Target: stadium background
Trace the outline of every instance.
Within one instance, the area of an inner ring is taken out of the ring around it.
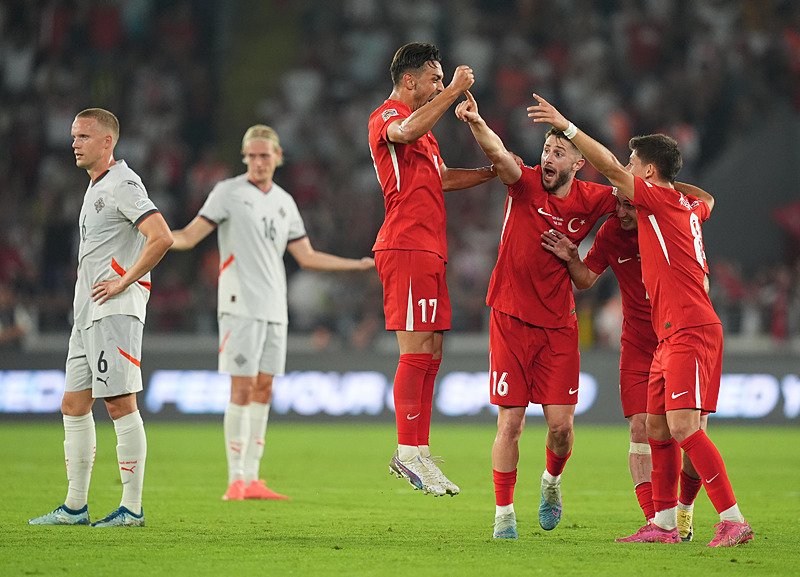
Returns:
[[[489,123],[528,164],[537,164],[544,131],[524,116],[533,89],[547,97],[579,125],[625,158],[630,135],[661,131],[678,138],[686,161],[680,178],[705,188],[718,199],[713,218],[704,226],[714,302],[726,330],[725,391],[730,418],[797,423],[800,406],[800,204],[795,172],[800,158],[800,6],[794,1],[499,0],[191,1],[6,1],[0,6],[0,324],[16,317],[29,328],[24,338],[2,344],[0,351],[0,420],[14,420],[53,410],[54,388],[66,354],[77,247],[76,220],[86,179],[71,155],[69,129],[74,113],[89,106],[102,106],[118,114],[123,129],[116,154],[138,171],[171,227],[182,227],[194,216],[216,180],[244,171],[238,154],[242,132],[257,121],[273,125],[280,134],[287,161],[275,179],[295,196],[315,248],[355,258],[368,254],[383,216],[383,204],[366,143],[366,118],[391,92],[388,65],[396,48],[411,40],[430,40],[442,48],[447,79],[457,64],[470,64],[477,74],[474,92]],[[291,334],[288,369],[301,375],[309,397],[341,397],[349,383],[369,381],[384,392],[396,363],[393,338],[382,331],[381,293],[377,275],[308,273],[289,259]],[[216,240],[213,235],[191,253],[170,253],[154,272],[145,341],[145,400],[156,370],[209,372],[160,375],[184,384],[174,400],[146,418],[185,418],[216,414],[216,408],[198,403],[221,385],[211,377],[216,365]],[[441,400],[448,377],[462,391],[481,391],[476,379],[486,370],[487,310],[483,302],[496,251],[505,188],[497,182],[447,196],[451,261],[448,270],[454,320],[437,393],[437,419],[494,419],[487,407],[453,409]],[[581,418],[594,422],[620,421],[615,389],[620,302],[614,276],[607,273],[594,289],[578,294],[584,374],[596,383],[596,398]],[[434,129],[448,167],[486,165],[486,161],[467,129],[449,113]],[[312,410],[291,397],[278,417],[390,419],[388,404],[350,411],[333,400]],[[586,167],[579,178],[601,180]]]

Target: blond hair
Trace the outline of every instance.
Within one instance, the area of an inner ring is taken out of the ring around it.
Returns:
[[[249,142],[263,140],[268,141],[272,143],[276,152],[280,154],[282,151],[280,144],[280,139],[276,131],[272,128],[268,126],[259,124],[249,127],[244,135],[242,142],[242,154],[244,154],[244,149]],[[279,161],[278,160],[277,166],[281,166],[283,163],[283,158],[282,155]]]
[[[77,113],[76,118],[89,118],[94,119],[102,126],[109,130],[112,136],[112,149],[119,139],[119,122],[116,116],[112,113],[104,109],[98,108],[89,108]]]

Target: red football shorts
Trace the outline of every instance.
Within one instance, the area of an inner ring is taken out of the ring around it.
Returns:
[[[620,369],[619,383],[621,404],[622,405],[623,415],[627,418],[633,415],[647,412],[649,372]]]
[[[543,405],[576,405],[578,399],[579,369],[578,326],[574,325],[566,328],[550,329],[534,326],[506,314],[492,310],[490,320],[490,400],[492,404],[503,406],[527,406],[531,402]]]
[[[451,306],[446,281],[446,262],[435,253],[425,251],[407,250],[383,250],[375,252],[375,263],[383,288],[384,310],[386,322],[386,330],[397,331],[442,331],[451,329]]]
[[[719,391],[721,375],[723,348],[723,332],[720,323],[683,329],[664,339],[657,347],[651,368],[648,386],[648,413],[666,415],[666,411],[686,408],[699,409],[704,412],[715,412]]]
[[[647,412],[649,370],[652,363],[656,343],[654,337],[652,347],[649,343],[641,343],[629,339],[623,334],[620,358],[620,375],[619,380],[620,396],[623,413],[626,418],[636,414]],[[646,344],[645,348],[641,347]]]

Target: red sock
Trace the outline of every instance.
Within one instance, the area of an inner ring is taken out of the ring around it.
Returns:
[[[645,516],[646,521],[652,519],[655,515],[655,511],[653,501],[653,497],[652,482],[643,482],[635,487],[635,492],[641,508]]]
[[[722,457],[716,447],[703,430],[698,430],[682,442],[681,446],[691,460],[701,479],[709,498],[719,514],[737,503],[728,477]]]
[[[501,506],[509,505],[513,503],[513,496],[517,475],[517,469],[510,472],[501,472],[493,469],[493,478],[495,490],[496,505]]]
[[[697,496],[702,485],[702,480],[699,478],[694,478],[690,476],[683,470],[681,470],[680,477],[680,489],[679,500],[681,504],[688,505],[693,504]]]
[[[433,397],[435,380],[441,363],[441,359],[432,359],[429,365],[424,379],[420,407],[421,413],[418,420],[417,431],[417,445],[429,445],[429,439]]]
[[[648,439],[651,449],[651,454],[653,469],[651,475],[654,508],[656,512],[676,507],[677,501],[679,472],[681,467],[681,456],[680,447],[674,437],[666,441],[659,441]]]
[[[421,400],[424,380],[428,366],[432,358],[431,354],[401,354],[394,382],[393,394],[395,407],[398,439],[398,444],[403,445],[417,446],[417,434],[419,419],[421,415]]]
[[[555,454],[550,449],[546,447],[546,469],[554,477],[559,475],[562,473],[566,463],[571,455],[571,451],[567,455],[562,457]]]

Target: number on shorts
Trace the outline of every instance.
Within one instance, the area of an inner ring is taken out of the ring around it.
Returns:
[[[497,371],[492,371],[492,394],[498,396],[505,397],[508,393],[508,384],[505,380],[508,374],[507,372],[503,372],[498,381],[497,375]]]
[[[97,366],[99,373],[103,373],[107,372],[108,368],[108,363],[106,359],[104,359],[104,351],[101,351],[98,359]]]
[[[421,322],[424,323],[428,322],[427,319],[427,309],[429,305],[431,308],[431,317],[430,322],[434,324],[435,320],[437,307],[437,299],[420,299],[417,304],[421,307]]]

